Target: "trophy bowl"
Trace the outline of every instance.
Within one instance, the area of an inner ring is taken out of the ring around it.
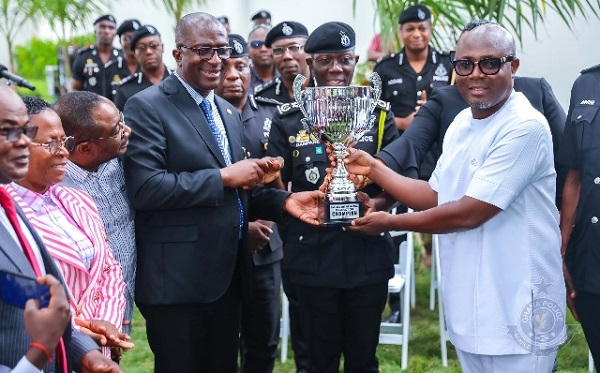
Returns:
[[[295,99],[305,117],[302,122],[306,130],[313,134],[317,138],[331,146],[338,164],[332,173],[332,179],[328,187],[325,208],[326,221],[323,225],[348,225],[354,219],[364,215],[364,204],[358,199],[354,185],[348,178],[348,173],[342,161],[343,157],[348,156],[347,148],[355,145],[366,132],[372,127],[375,117],[372,113],[381,95],[381,81],[377,73],[371,75],[372,86],[347,86],[309,87],[304,90],[300,89],[306,80],[305,76],[297,75],[293,84],[293,88]]]

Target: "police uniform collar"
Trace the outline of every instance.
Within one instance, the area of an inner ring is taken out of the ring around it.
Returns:
[[[258,110],[258,108],[255,100],[253,95],[248,95],[248,100],[247,100],[250,106],[254,111]]]
[[[428,48],[428,56],[427,61],[428,63],[437,64],[439,59],[438,56],[438,52],[433,48],[429,45]],[[405,60],[407,60],[406,57],[405,52],[405,48],[404,46],[398,55],[398,63],[401,67],[403,65]],[[393,55],[390,56],[393,57]]]

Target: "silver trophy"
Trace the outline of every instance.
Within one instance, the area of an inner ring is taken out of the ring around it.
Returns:
[[[332,173],[333,177],[328,188],[326,202],[326,220],[325,225],[348,224],[354,219],[364,215],[364,209],[362,201],[358,200],[356,190],[353,183],[348,179],[348,173],[343,163],[342,158],[348,155],[347,148],[357,143],[360,139],[373,125],[375,117],[372,113],[381,95],[381,79],[377,73],[372,73],[370,77],[373,86],[343,86],[309,87],[302,91],[302,86],[307,79],[302,75],[297,75],[293,83],[293,90],[296,101],[305,117],[302,122],[306,130],[322,141],[331,144],[337,161],[337,166]]]

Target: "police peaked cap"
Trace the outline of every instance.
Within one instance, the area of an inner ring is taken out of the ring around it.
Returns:
[[[107,20],[115,24],[115,25],[117,24],[116,20],[114,16],[109,14],[106,14],[101,16],[94,21],[93,25],[95,25],[99,22]]]
[[[253,22],[254,20],[262,18],[267,19],[271,19],[271,15],[268,11],[262,10],[253,15],[251,19]]]
[[[229,41],[229,45],[232,49],[231,58],[236,58],[243,57],[248,55],[247,43],[243,37],[237,34],[228,34]]]
[[[141,24],[139,20],[135,19],[129,19],[124,21],[123,21],[121,25],[118,27],[116,32],[119,37],[123,34],[127,32],[135,31],[140,28]]]
[[[130,48],[133,52],[135,49],[135,47],[138,41],[143,38],[149,36],[153,36],[155,35],[160,37],[160,34],[156,28],[150,25],[143,25],[136,30],[133,35],[130,44]]]
[[[221,17],[217,17],[217,21],[218,20],[223,24],[229,24],[229,20],[227,16],[219,16]]]
[[[300,23],[293,21],[286,21],[278,24],[271,29],[267,35],[265,39],[265,43],[266,47],[270,48],[273,42],[280,39],[301,37],[302,38],[308,38],[309,33],[305,26]]]
[[[356,43],[355,33],[352,27],[345,23],[341,22],[327,22],[316,28],[308,38],[304,47],[305,52],[310,53],[332,53],[345,52],[354,50]]]
[[[405,9],[403,13],[400,15],[398,23],[401,25],[408,22],[420,22],[425,21],[431,19],[431,13],[429,9],[425,6],[419,4],[413,5]]]

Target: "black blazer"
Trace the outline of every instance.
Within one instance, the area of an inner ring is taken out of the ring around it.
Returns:
[[[0,302],[0,359],[0,372],[10,372],[18,362],[26,353],[29,347],[30,340],[25,330],[23,310]],[[12,272],[20,273],[27,276],[35,277],[33,270],[22,249],[12,237],[6,228],[0,223],[0,268]],[[65,344],[69,365],[73,369],[80,371],[81,361],[84,355],[93,350],[99,350],[99,348],[91,338],[72,329],[70,322],[65,331],[63,338]],[[46,273],[53,275],[63,283],[63,279],[46,249],[41,238],[32,227],[19,207],[15,204],[19,215],[31,233],[40,250]],[[43,371],[54,370],[54,364],[48,364]]]
[[[248,264],[250,260],[246,244],[248,214],[246,214],[242,243],[239,236],[238,193],[245,209],[250,208],[260,217],[275,221],[281,221],[281,207],[288,192],[265,189],[255,191],[250,201],[247,191],[223,187],[219,169],[227,166],[203,113],[175,75],[171,75],[162,82],[147,89],[130,98],[125,107],[125,118],[132,131],[124,161],[124,169],[127,191],[132,204],[136,211],[136,242],[138,254],[135,297],[137,302],[144,304],[184,304],[210,302],[219,298],[229,286],[238,256],[239,247],[243,247],[241,260]],[[230,145],[232,162],[243,160],[241,119],[237,110],[225,100],[215,96],[215,102],[222,118]]]
[[[458,113],[469,106],[459,94],[457,86],[453,85],[434,89],[431,96],[419,110],[409,128],[396,140],[378,153],[377,157],[383,160],[387,166],[399,173],[414,178],[427,152],[431,147],[437,154],[437,159],[441,155],[443,139],[448,128]],[[543,78],[515,77],[514,86],[515,91],[522,92],[534,107],[544,115],[548,121],[552,136],[555,159],[555,166],[557,173],[557,205],[560,209],[562,189],[567,170],[556,161],[556,157],[566,118],[565,112],[560,105],[547,81]]]

